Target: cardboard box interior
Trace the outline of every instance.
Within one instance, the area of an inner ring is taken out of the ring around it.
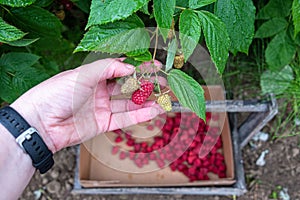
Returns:
[[[183,173],[176,171],[174,172],[167,166],[162,169],[158,168],[155,161],[149,161],[149,164],[144,166],[143,168],[138,168],[133,161],[128,158],[120,160],[118,155],[112,155],[111,150],[114,145],[114,141],[115,133],[107,132],[109,133],[102,134],[80,145],[80,157],[79,174],[80,182],[83,187],[151,187],[186,186],[201,186],[224,185],[231,185],[235,182],[234,177],[234,171],[233,154],[231,136],[227,115],[227,113],[217,113],[220,119],[209,126],[218,126],[221,130],[221,136],[223,144],[222,152],[224,155],[226,167],[226,178],[219,178],[213,174],[209,174],[210,180],[189,182],[189,180]],[[146,127],[150,122],[140,124],[127,128],[135,133],[139,137],[145,137],[140,140],[151,141],[152,136],[161,132],[157,128],[152,131],[147,130]],[[206,100],[224,100],[224,92],[220,86],[209,86],[204,88]],[[131,148],[121,143],[123,149],[128,150]],[[177,99],[173,96],[172,101]]]

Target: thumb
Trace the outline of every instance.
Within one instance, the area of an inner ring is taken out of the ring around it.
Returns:
[[[108,79],[125,76],[129,75],[133,73],[135,69],[132,65],[125,63],[121,61],[125,58],[109,58],[107,59],[99,60],[89,64],[84,65],[79,68],[80,77],[86,79],[85,83],[91,86],[95,86],[96,85],[101,81]]]

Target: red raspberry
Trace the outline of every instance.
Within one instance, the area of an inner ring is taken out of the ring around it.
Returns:
[[[152,82],[145,80],[141,82],[141,88],[135,91],[132,95],[132,101],[136,104],[140,105],[144,103],[151,94],[154,88],[154,84]]]

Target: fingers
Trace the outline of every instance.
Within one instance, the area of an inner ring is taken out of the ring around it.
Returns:
[[[92,63],[85,65],[82,66],[76,69],[79,73],[78,78],[77,80],[83,84],[89,87],[93,87],[97,85],[98,83],[107,79],[110,79],[118,77],[127,76],[133,73],[135,69],[132,65],[128,64],[122,62],[122,58],[108,58],[110,59],[105,59],[96,61]]]
[[[153,105],[152,107],[148,107],[122,113],[116,113],[112,114],[111,119],[111,121],[108,132],[109,131],[114,130],[126,127],[133,125],[150,120],[154,118],[158,115],[165,112],[157,105]]]
[[[126,112],[136,110],[143,108],[150,107],[156,104],[155,103],[154,101],[148,101],[146,102],[142,105],[138,105],[132,102],[132,100],[128,99],[126,100],[111,100],[111,112],[113,113]]]

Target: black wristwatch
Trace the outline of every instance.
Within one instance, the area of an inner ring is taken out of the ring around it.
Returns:
[[[25,119],[15,110],[9,106],[0,109],[0,122],[16,139],[16,141],[23,150],[30,156],[32,160],[33,166],[39,170],[41,174],[46,173],[54,164],[53,155],[44,142],[40,136],[37,130],[29,125]]]

